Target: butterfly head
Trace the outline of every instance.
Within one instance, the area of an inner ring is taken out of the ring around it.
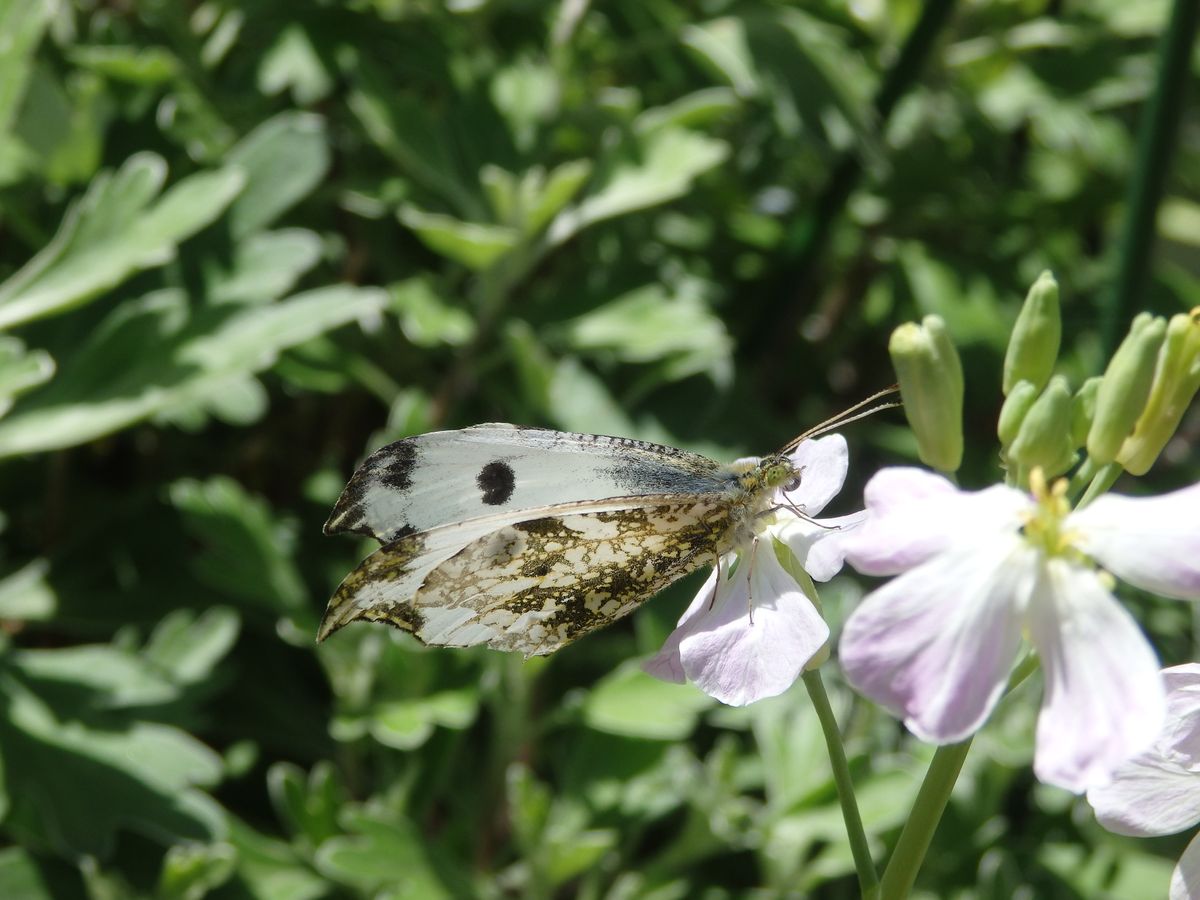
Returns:
[[[741,475],[743,487],[754,494],[769,494],[780,488],[792,490],[799,485],[800,472],[786,455],[774,454],[763,458]]]

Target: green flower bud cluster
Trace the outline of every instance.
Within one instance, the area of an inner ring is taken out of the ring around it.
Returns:
[[[1200,387],[1200,307],[1167,320],[1144,312],[1135,318],[1126,337],[1101,376],[1090,378],[1074,393],[1066,377],[1054,374],[1062,333],[1059,288],[1051,272],[1043,272],[1031,287],[1016,321],[1005,356],[1002,385],[1005,400],[996,426],[1004,459],[1019,484],[1036,468],[1049,479],[1068,471],[1080,460],[1079,449],[1086,449],[1088,464],[1081,469],[1093,473],[1114,463],[1135,475],[1145,474],[1171,438]],[[903,324],[892,333],[888,349],[897,374],[906,415],[917,440],[920,459],[932,467],[952,474],[961,464],[963,448],[962,422],[963,376],[960,360],[942,319],[931,314],[920,323]]]
[[[1002,386],[1006,399],[1001,411],[997,429],[1004,456],[1010,466],[1026,472],[1039,468],[1050,478],[1067,471],[1076,461],[1076,444],[1070,425],[1077,402],[1065,377],[1053,375],[1061,340],[1061,314],[1059,288],[1052,274],[1047,271],[1041,274],[1030,289],[1014,326],[1005,357]]]
[[[1175,432],[1185,412],[1200,388],[1200,306],[1185,314],[1177,314],[1166,323],[1163,338],[1158,347],[1149,390],[1131,430],[1124,438],[1116,455],[1116,461],[1131,474],[1140,475],[1148,471]]]

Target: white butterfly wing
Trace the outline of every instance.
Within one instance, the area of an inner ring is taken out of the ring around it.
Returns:
[[[467,522],[479,518],[582,501],[657,495],[701,495],[727,492],[733,482],[725,468],[703,456],[674,448],[624,438],[568,433],[503,424],[486,424],[455,431],[436,432],[404,439],[371,453],[346,486],[325,527],[326,533],[353,532],[372,536],[383,542],[448,524]]]
[[[730,507],[718,497],[659,495],[570,504],[532,511],[521,521],[506,523],[500,515],[403,536],[374,553],[343,581],[330,604],[319,633],[319,640],[356,618],[387,622],[410,632],[427,644],[461,647],[479,644],[532,655],[548,653],[629,613],[643,601],[684,574],[716,559],[728,530]]]

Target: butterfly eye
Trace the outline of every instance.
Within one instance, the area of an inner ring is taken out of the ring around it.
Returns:
[[[801,484],[801,475],[798,473],[786,483],[783,488],[785,492],[790,492],[799,488]]]

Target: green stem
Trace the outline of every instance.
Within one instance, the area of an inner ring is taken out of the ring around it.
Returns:
[[[1089,455],[1070,480],[1068,491],[1068,497],[1075,498],[1079,496],[1085,488],[1095,477],[1101,467]]]
[[[1085,507],[1097,497],[1112,487],[1122,471],[1122,467],[1114,462],[1101,467],[1092,480],[1084,494],[1076,505],[1077,509]]]
[[[869,845],[863,826],[846,757],[837,722],[821,679],[819,669],[814,669],[804,673],[803,680],[820,722],[827,746],[832,772],[846,827],[849,842],[858,875],[861,893],[864,898],[872,898],[876,896],[879,886],[878,876],[870,852]]]
[[[908,896],[971,745],[972,738],[962,742],[938,748],[923,781],[909,818],[906,822],[881,882],[880,900],[899,900]]]
[[[881,880],[880,900],[902,900],[908,896],[947,804],[972,742],[972,737],[960,743],[939,747],[936,752],[920,788],[910,816],[903,829]],[[1030,653],[1016,667],[1010,677],[1006,690],[1006,697],[1038,667],[1037,654]]]
[[[1155,235],[1157,210],[1182,116],[1185,88],[1189,81],[1189,62],[1200,15],[1200,4],[1193,0],[1174,0],[1169,21],[1161,35],[1158,47],[1158,69],[1155,89],[1145,109],[1140,123],[1134,175],[1128,186],[1127,201],[1128,212],[1121,241],[1118,268],[1113,291],[1100,311],[1103,358],[1111,356],[1116,347],[1125,322],[1129,320],[1142,295]]]

